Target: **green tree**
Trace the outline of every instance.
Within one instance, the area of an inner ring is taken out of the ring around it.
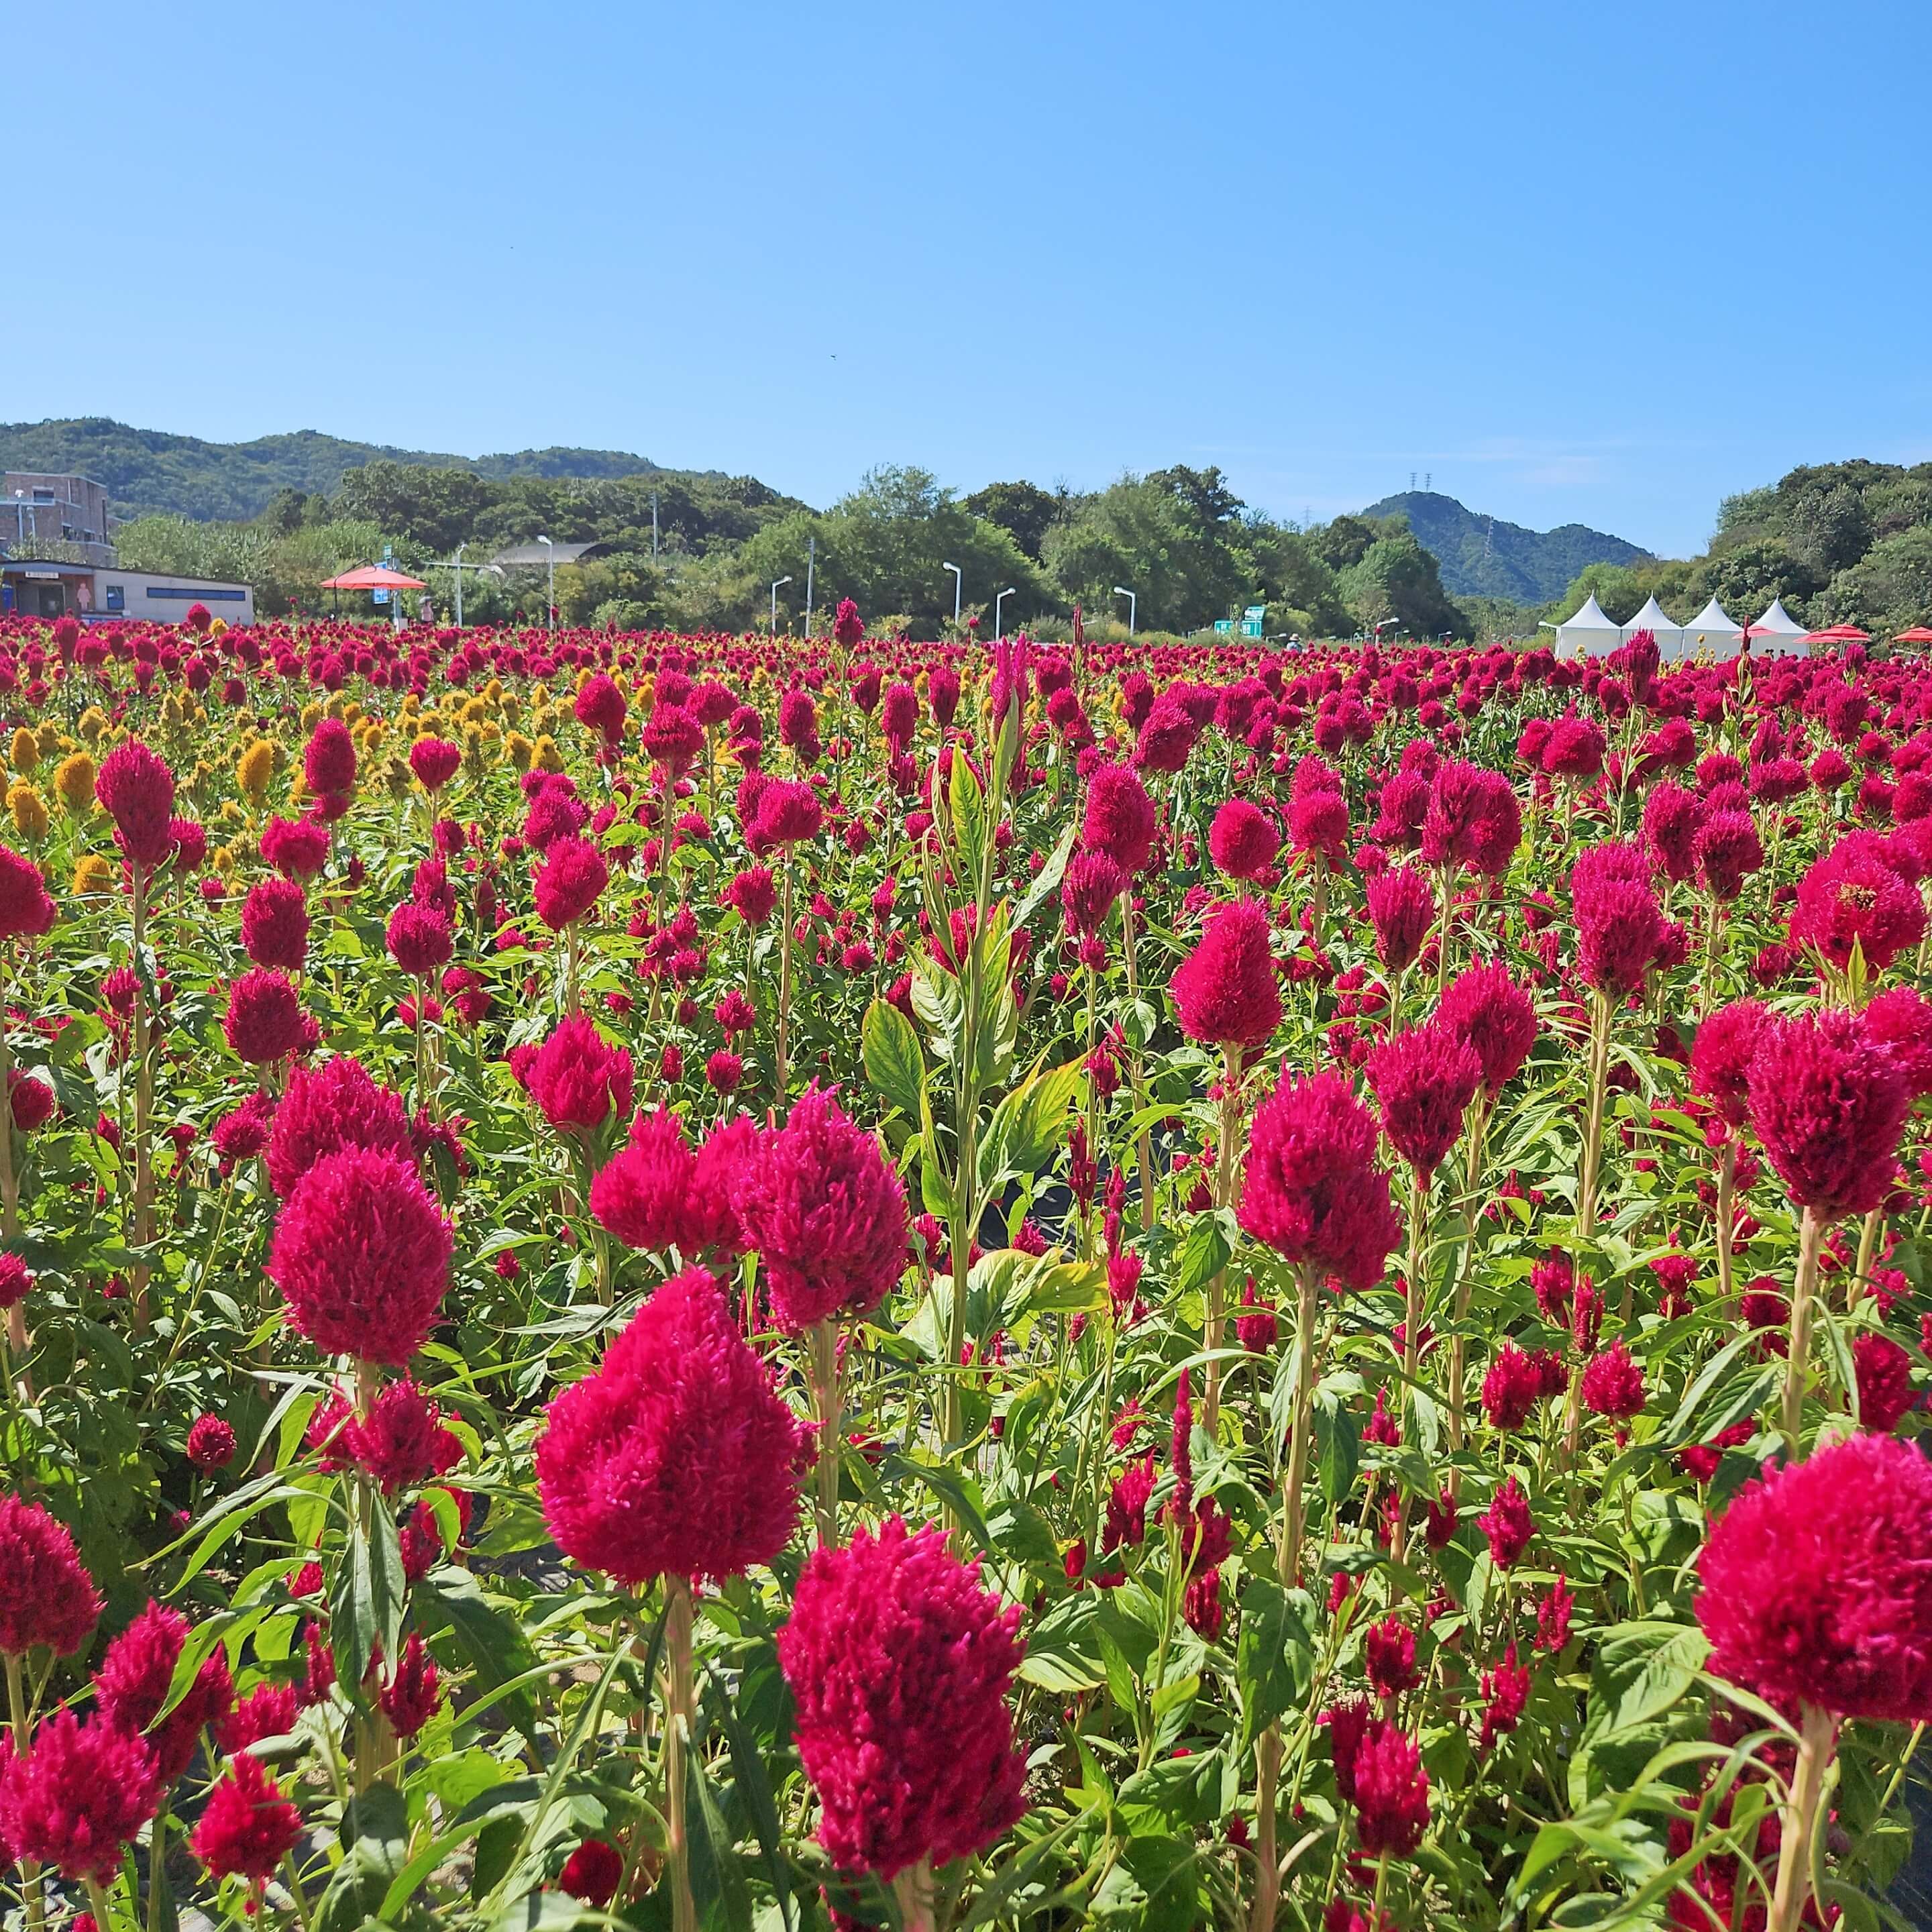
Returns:
[[[1253,565],[1242,548],[1243,526],[1235,519],[1204,515],[1204,503],[1213,500],[1155,478],[1127,476],[1084,502],[1072,518],[1052,529],[1043,549],[1042,562],[1067,598],[1097,613],[1120,614],[1114,585],[1124,585],[1136,593],[1138,623],[1144,628],[1186,632],[1232,614],[1253,590]]]
[[[1073,499],[1065,488],[1049,491],[1024,481],[992,483],[964,498],[962,505],[970,513],[1005,530],[1028,557],[1038,562],[1048,531],[1069,514]]]
[[[1472,628],[1468,617],[1449,600],[1442,586],[1438,562],[1405,529],[1372,543],[1359,560],[1340,573],[1340,593],[1348,610],[1365,630],[1392,619],[1409,637],[1468,636]]]

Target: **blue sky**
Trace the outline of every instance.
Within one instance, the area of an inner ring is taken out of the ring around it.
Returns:
[[[467,454],[559,443],[637,450],[662,463],[745,471],[822,504],[877,462],[920,462],[962,490],[1014,476],[1093,487],[1128,469],[1218,463],[1247,500],[1288,518],[1357,508],[1422,474],[1473,507],[1538,526],[1580,520],[1671,554],[1701,547],[1720,497],[1810,460],[1932,458],[1932,126],[1921,90],[1932,54],[1932,8],[1882,0],[1384,4],[904,4],[622,5],[107,4],[20,11],[10,21],[9,158],[52,165],[16,176],[13,208],[94,268],[12,289],[0,418],[95,414],[226,440],[297,428]]]

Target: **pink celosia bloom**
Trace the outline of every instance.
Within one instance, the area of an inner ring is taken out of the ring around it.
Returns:
[[[952,1557],[937,1527],[914,1534],[895,1516],[874,1534],[862,1528],[846,1547],[820,1545],[802,1571],[791,1618],[778,1638],[780,1661],[795,1702],[797,1748],[822,1808],[818,1838],[836,1867],[887,1879],[924,1858],[938,1866],[985,1850],[1024,1814],[1024,1754],[1014,1748],[1006,1694],[1022,1654],[1018,1606],[1004,1606],[978,1582],[978,1568]]]

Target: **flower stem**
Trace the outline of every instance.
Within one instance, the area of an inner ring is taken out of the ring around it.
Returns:
[[[666,1663],[667,1736],[666,1739],[666,1828],[674,1932],[696,1932],[697,1918],[691,1884],[685,1813],[688,1754],[694,1723],[694,1693],[692,1660],[693,1604],[689,1586],[683,1578],[667,1576]]]
[[[1786,1372],[1782,1401],[1781,1426],[1789,1456],[1793,1462],[1799,1459],[1802,1402],[1808,1377],[1811,1310],[1824,1227],[1814,1208],[1805,1207],[1800,1226],[1799,1252],[1790,1312]]]
[[[820,1544],[830,1546],[837,1543],[836,1515],[839,1471],[838,1435],[842,1407],[838,1354],[838,1327],[836,1320],[828,1318],[813,1324],[809,1336],[812,1388],[820,1430],[817,1466],[817,1523]]]
[[[1823,1784],[1835,1747],[1838,1720],[1832,1714],[1808,1703],[1804,1706],[1796,1762],[1784,1808],[1778,1864],[1768,1932],[1797,1932],[1809,1895],[1812,1841]]]

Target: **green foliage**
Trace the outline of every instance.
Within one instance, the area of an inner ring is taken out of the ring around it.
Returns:
[[[1403,516],[1418,541],[1439,560],[1444,586],[1459,601],[1474,594],[1508,599],[1522,605],[1540,605],[1560,595],[1586,568],[1593,565],[1630,566],[1648,560],[1644,550],[1624,539],[1573,523],[1541,532],[1468,509],[1452,498],[1434,492],[1412,491],[1385,498],[1363,513],[1364,519]]]
[[[1391,620],[1404,635],[1420,638],[1468,634],[1468,618],[1450,602],[1443,590],[1437,560],[1405,530],[1373,542],[1358,560],[1340,573],[1340,588],[1349,612],[1364,631]]]

